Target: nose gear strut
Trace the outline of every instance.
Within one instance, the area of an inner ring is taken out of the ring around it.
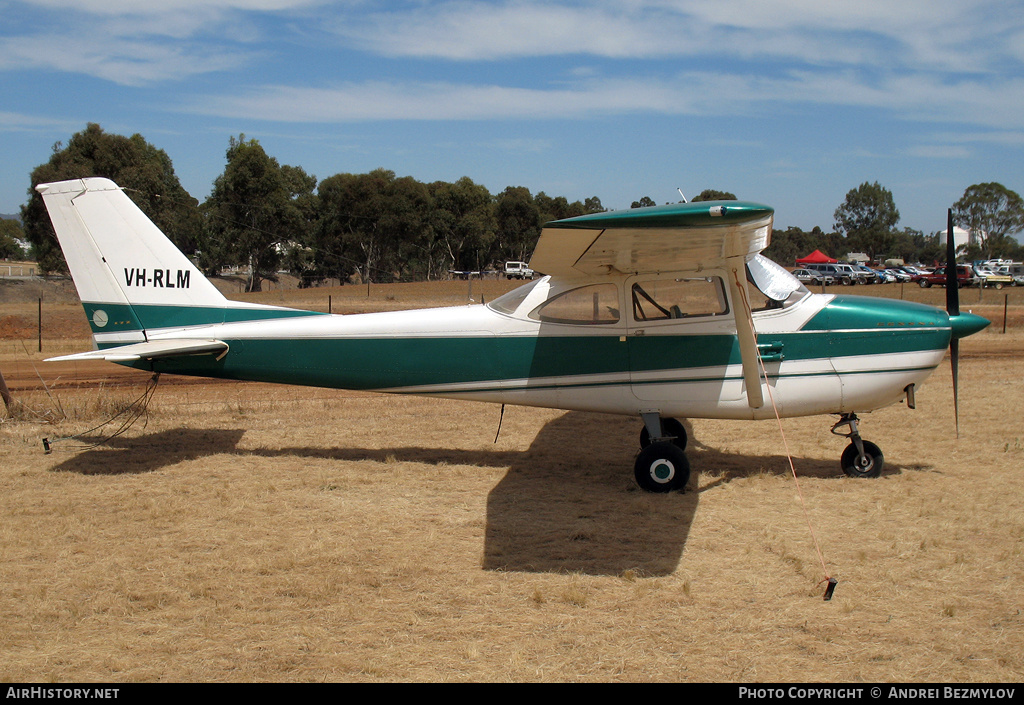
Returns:
[[[859,419],[855,413],[844,413],[831,429],[832,434],[849,438],[851,442],[843,452],[841,458],[841,467],[844,473],[850,477],[872,478],[879,477],[884,465],[884,457],[878,446],[862,439],[858,429]],[[837,429],[844,425],[849,427],[849,432],[838,431]]]

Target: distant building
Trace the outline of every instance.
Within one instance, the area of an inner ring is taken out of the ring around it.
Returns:
[[[983,238],[977,237],[973,233],[958,226],[953,226],[953,232],[954,244],[956,248],[964,247],[970,244],[980,244]],[[944,228],[938,232],[938,240],[941,245],[946,245],[947,239],[947,230]]]

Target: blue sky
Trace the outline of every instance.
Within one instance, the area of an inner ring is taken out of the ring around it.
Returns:
[[[625,208],[645,194],[662,204],[712,187],[776,207],[776,227],[832,228],[834,211],[851,188],[876,180],[892,192],[904,225],[930,233],[945,226],[945,211],[971,184],[994,181],[1024,193],[1024,5],[1018,0],[776,0],[543,0],[412,0],[405,2],[275,0],[0,0],[0,212],[14,212],[25,201],[30,170],[48,159],[53,145],[94,122],[117,135],[138,133],[168,153],[186,190],[203,200],[222,169],[230,135],[255,138],[281,163],[301,166],[319,178],[383,167],[426,182],[470,177],[496,193],[513,184],[575,200],[597,195],[608,208]]]

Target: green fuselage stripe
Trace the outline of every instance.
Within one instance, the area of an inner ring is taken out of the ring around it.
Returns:
[[[229,344],[229,352],[218,360],[211,356],[181,357],[131,363],[135,367],[173,373],[349,389],[387,389],[470,384],[479,387],[502,387],[514,379],[530,385],[656,384],[664,378],[681,382],[701,380],[700,368],[718,369],[742,363],[736,334],[694,335],[660,335],[648,326],[647,335],[626,335],[618,328],[606,335],[581,335],[571,330],[565,335],[515,335],[457,334],[428,337],[401,335],[370,337],[231,339],[229,326],[218,337]],[[863,355],[876,356],[943,350],[949,345],[951,329],[948,317],[940,309],[906,302],[863,297],[837,296],[797,332],[759,334],[757,340],[769,361],[784,365],[768,371],[790,377],[830,373],[820,366],[785,364]],[[291,309],[84,304],[95,332],[120,332],[141,325],[147,328],[166,328],[326,314]],[[914,369],[922,363],[907,360],[888,366],[894,369]]]
[[[215,307],[139,304],[127,304],[82,302],[93,333],[116,333],[149,329],[169,328],[311,316],[329,315],[321,312],[282,308],[234,308],[229,306]],[[103,312],[100,317],[95,316],[97,311]]]
[[[566,378],[567,383],[587,375],[618,375],[624,382],[632,374],[673,371],[680,381],[696,379],[685,370],[741,364],[736,336],[718,335],[714,336],[639,336],[622,340],[619,336],[513,337],[479,336],[432,338],[374,338],[227,340],[231,351],[219,361],[211,357],[183,357],[156,361],[152,369],[164,372],[349,389],[379,389],[549,378]],[[943,349],[949,342],[949,328],[894,331],[854,331],[763,335],[758,341],[781,347],[785,362],[864,355],[879,355]],[[149,362],[138,362],[135,366],[151,369]]]

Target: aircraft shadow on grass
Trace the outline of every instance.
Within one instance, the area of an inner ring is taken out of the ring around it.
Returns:
[[[492,570],[620,575],[631,570],[638,576],[670,575],[679,565],[701,495],[734,480],[759,474],[787,475],[791,472],[785,456],[750,456],[723,452],[701,444],[687,424],[690,441],[688,452],[693,471],[686,491],[659,495],[639,490],[627,469],[636,447],[637,425],[632,419],[580,412],[568,412],[545,425],[526,451],[406,447],[398,446],[380,449],[308,447],[272,449],[238,449],[244,429],[174,429],[128,439],[118,437],[102,447],[84,450],[56,465],[52,470],[90,475],[139,474],[221,453],[268,457],[303,457],[345,461],[403,462],[509,468],[488,496],[482,568]],[[801,457],[795,461],[800,478],[844,479],[835,462]],[[887,466],[885,475],[925,468]],[[715,479],[701,479],[702,471]]]
[[[217,454],[238,452],[237,446],[244,434],[245,429],[199,429],[179,428],[128,438],[121,436],[108,440],[101,437],[84,437],[53,444],[57,452],[72,452],[79,448],[85,448],[50,469],[55,472],[72,472],[85,475],[127,475],[148,473],[183,462],[199,459]]]

